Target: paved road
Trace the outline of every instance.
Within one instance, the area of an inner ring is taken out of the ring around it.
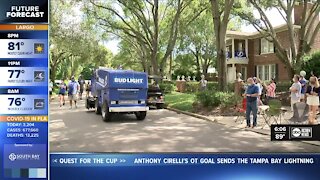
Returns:
[[[60,108],[56,102],[51,102],[50,115],[50,148],[52,152],[66,152],[70,151],[75,152],[320,152],[320,147],[298,142],[271,142],[269,137],[252,132],[226,126],[203,120],[166,110],[150,110],[145,121],[136,121],[134,115],[120,115],[112,122],[106,123],[102,121],[101,116],[95,114],[94,111],[89,111],[84,108],[83,100],[77,109],[68,110],[68,106]]]

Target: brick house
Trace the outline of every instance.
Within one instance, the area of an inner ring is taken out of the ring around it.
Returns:
[[[241,72],[243,76],[242,78],[245,79],[248,77],[259,77],[261,80],[268,81],[272,78],[276,78],[278,82],[279,81],[288,81],[293,77],[288,77],[288,75],[285,64],[281,62],[279,58],[275,55],[275,48],[272,42],[267,41],[259,32],[248,33],[244,32],[234,31],[227,31],[227,39],[226,43],[227,47],[227,82],[234,82],[237,73]],[[283,24],[274,28],[276,32],[282,46],[288,49],[288,52],[290,52],[290,44],[288,36],[288,29],[287,24]],[[299,33],[302,9],[302,6],[296,5],[294,9],[294,19],[295,41],[298,42],[299,40]],[[311,51],[320,51],[320,35],[318,35],[315,41]]]

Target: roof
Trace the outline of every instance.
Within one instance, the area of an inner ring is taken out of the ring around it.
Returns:
[[[227,31],[226,35],[227,37],[227,39],[232,38],[239,38],[252,39],[257,38],[263,36],[260,32],[256,31],[257,32],[250,32],[234,31]],[[280,32],[288,30],[288,28],[287,24],[281,24],[283,25],[275,26],[274,29],[276,32]],[[297,29],[301,28],[301,26],[297,25],[293,25],[294,28]]]

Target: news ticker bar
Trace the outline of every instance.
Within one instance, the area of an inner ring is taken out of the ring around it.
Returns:
[[[198,153],[190,154],[120,154],[122,153],[116,154],[84,154],[86,153],[78,154],[54,154],[54,153],[50,155],[50,161],[51,167],[89,167],[132,166],[161,166],[184,165],[220,165],[259,164],[320,164],[319,156],[306,155],[280,154],[210,154],[196,154]]]
[[[75,154],[65,153],[63,154],[50,154],[50,179],[130,179],[134,180],[139,179],[168,180],[175,180],[180,179],[187,180],[200,179],[198,180],[211,179],[223,179],[246,180],[251,179],[258,180],[282,180],[286,179],[295,180],[300,180],[304,179],[313,180],[318,180],[320,173],[320,154],[301,154],[249,153],[214,153],[151,153],[140,153],[124,154],[120,153],[94,154]]]
[[[271,125],[271,140],[274,141],[299,141],[303,140],[308,141],[320,141],[320,125]]]

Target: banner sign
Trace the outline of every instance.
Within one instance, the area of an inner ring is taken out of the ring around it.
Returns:
[[[311,180],[320,178],[320,154],[248,154],[245,153],[241,154],[51,154],[51,158],[50,162],[51,166],[51,179],[137,179],[196,179],[200,180],[217,179],[235,179],[239,180],[256,179],[262,180],[267,179],[284,179],[297,180],[306,179]]]

